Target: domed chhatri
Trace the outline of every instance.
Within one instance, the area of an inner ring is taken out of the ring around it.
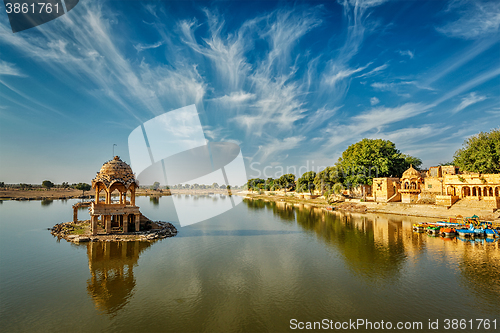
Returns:
[[[410,165],[410,169],[409,167],[404,173],[403,172],[402,179],[406,179],[421,178],[421,173],[415,169],[414,169],[412,165]]]
[[[111,182],[116,181],[120,182],[127,187],[132,183],[135,182],[135,178],[130,166],[124,162],[117,156],[115,156],[114,159],[103,164],[101,168],[100,172],[98,172],[96,178],[91,182],[102,182],[108,186],[109,186]]]
[[[398,190],[401,195],[401,201],[407,203],[413,203],[418,201],[422,186],[423,186],[423,179],[421,173],[415,169],[414,169],[412,165],[403,173],[401,180],[402,188]]]
[[[119,231],[126,233],[133,228],[139,232],[141,221],[145,221],[149,220],[141,214],[138,207],[135,204],[135,194],[136,190],[139,186],[132,171],[131,167],[117,156],[112,160],[104,163],[100,170],[92,181],[92,188],[95,189],[95,201],[91,203],[89,211],[91,216],[91,229],[92,235],[97,235],[99,226],[102,225],[107,234],[113,232]],[[112,198],[113,192],[118,194],[119,200],[113,202]],[[104,191],[105,193],[105,200],[100,202],[99,195]],[[127,196],[131,197],[129,202]]]

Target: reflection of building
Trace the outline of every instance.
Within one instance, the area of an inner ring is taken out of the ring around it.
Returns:
[[[500,174],[459,173],[458,168],[454,166],[439,166],[429,168],[428,172],[420,172],[411,167],[403,173],[403,176],[400,181],[400,190],[398,187],[398,181],[393,178],[373,178],[373,199],[379,202],[400,201],[408,203],[434,203],[440,205],[450,206],[459,200],[465,205],[469,205],[473,207],[490,208],[500,208]],[[401,199],[397,200],[394,192],[396,189],[401,195]]]
[[[135,204],[135,192],[138,187],[138,182],[137,182],[130,166],[124,162],[116,155],[113,160],[104,163],[97,175],[92,181],[92,188],[95,189],[95,202],[77,204],[73,206],[74,212],[74,221],[76,222],[78,208],[84,206],[90,206],[89,210],[91,218],[91,229],[92,235],[97,235],[100,224],[106,233],[117,232],[121,232],[126,233],[130,230],[139,231],[142,224],[150,220],[140,213],[139,208]],[[113,194],[117,194],[120,199],[114,203],[112,199]],[[104,201],[100,201],[99,194],[104,191],[105,197]],[[127,194],[131,199],[127,202]]]
[[[109,314],[114,314],[126,304],[131,296],[135,285],[135,278],[133,274],[133,267],[137,264],[140,253],[153,244],[146,242],[91,242],[87,244],[87,252],[91,277],[87,283],[87,290],[98,309]]]

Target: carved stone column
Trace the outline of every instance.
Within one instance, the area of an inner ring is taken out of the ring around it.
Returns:
[[[123,233],[127,233],[128,231],[128,214],[124,214],[123,217]]]
[[[136,232],[140,231],[140,214],[135,214],[135,230]]]
[[[107,215],[103,216],[105,217],[105,227],[106,233],[111,233],[111,215]]]

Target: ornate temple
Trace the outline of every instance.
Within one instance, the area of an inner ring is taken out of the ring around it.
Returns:
[[[386,177],[373,179],[372,190],[372,197],[374,201],[383,202],[426,203],[441,205],[449,207],[459,202],[463,205],[473,207],[491,209],[496,209],[500,208],[500,174],[461,173],[457,167],[452,165],[432,167],[424,171],[418,171],[411,166],[403,173],[402,178],[392,178]]]
[[[141,222],[150,221],[140,213],[139,207],[135,205],[135,194],[136,190],[139,186],[137,182],[130,166],[124,162],[116,155],[113,160],[104,163],[100,170],[92,181],[92,187],[95,191],[95,201],[90,203],[91,231],[92,235],[97,235],[98,231],[104,229],[105,233],[119,232],[126,233],[130,231],[139,231],[141,227]],[[105,199],[101,201],[100,196],[103,191],[105,195]],[[113,200],[113,194],[117,194],[118,200]],[[129,202],[127,196],[130,198]]]

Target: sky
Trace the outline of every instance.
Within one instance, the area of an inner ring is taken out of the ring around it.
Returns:
[[[317,1],[108,1],[81,0],[75,8],[62,17],[28,30],[12,33],[5,10],[0,10],[0,182],[40,184],[45,178],[57,183],[90,182],[103,164],[115,154],[130,163],[127,138],[133,130],[148,120],[169,111],[195,104],[207,141],[236,143],[241,147],[248,178],[254,178],[267,167],[265,176],[275,177],[280,171],[293,166],[303,172],[333,165],[348,146],[364,138],[379,138],[392,141],[401,152],[421,158],[425,167],[451,161],[454,153],[470,135],[500,127],[500,2],[494,1],[385,0]]]

